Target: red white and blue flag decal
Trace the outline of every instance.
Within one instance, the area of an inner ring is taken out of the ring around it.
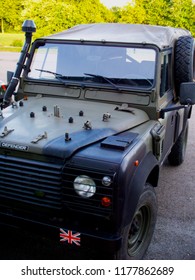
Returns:
[[[66,241],[70,244],[72,245],[73,243],[78,246],[80,246],[80,233],[77,232],[73,233],[74,232],[69,230],[67,231],[66,231],[62,229],[60,229],[60,241],[62,242],[66,242]]]

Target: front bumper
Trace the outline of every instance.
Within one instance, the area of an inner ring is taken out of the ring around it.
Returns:
[[[19,234],[23,235],[24,231],[33,236],[34,242],[36,242],[35,234],[37,236],[37,240],[40,238],[46,238],[52,241],[58,247],[62,247],[68,252],[75,251],[80,256],[81,252],[83,254],[81,258],[86,259],[85,252],[90,252],[89,257],[95,258],[98,257],[98,259],[111,258],[120,247],[121,245],[121,237],[103,233],[104,232],[98,231],[94,232],[85,230],[78,230],[78,228],[64,225],[62,227],[56,226],[42,222],[35,221],[21,217],[13,215],[14,214],[0,212],[0,224],[3,225],[19,229]],[[76,253],[73,257],[77,258]]]

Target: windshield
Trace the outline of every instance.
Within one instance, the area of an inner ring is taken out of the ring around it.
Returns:
[[[60,80],[58,78],[66,84],[82,82],[82,85],[98,86],[100,84],[105,84],[110,86],[114,85],[120,87],[150,88],[153,86],[155,74],[155,65],[156,53],[154,49],[131,47],[96,45],[74,44],[55,44],[47,43],[43,46],[39,46],[35,51],[28,77],[35,79],[39,79]]]

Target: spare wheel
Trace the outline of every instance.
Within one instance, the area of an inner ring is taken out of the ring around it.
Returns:
[[[179,37],[177,41],[176,40],[174,59],[174,65],[175,85],[176,95],[179,96],[179,94],[180,84],[184,82],[192,82],[195,78],[195,42],[193,37],[189,36],[182,36],[180,37]]]

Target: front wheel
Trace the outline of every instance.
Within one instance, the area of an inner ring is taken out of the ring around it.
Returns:
[[[123,231],[122,236],[122,244],[120,250],[117,252],[116,257],[118,259],[124,259],[129,260],[142,259],[150,243],[154,230],[157,217],[157,200],[156,195],[154,189],[151,185],[147,183],[139,199],[138,204],[131,223],[126,226]]]

